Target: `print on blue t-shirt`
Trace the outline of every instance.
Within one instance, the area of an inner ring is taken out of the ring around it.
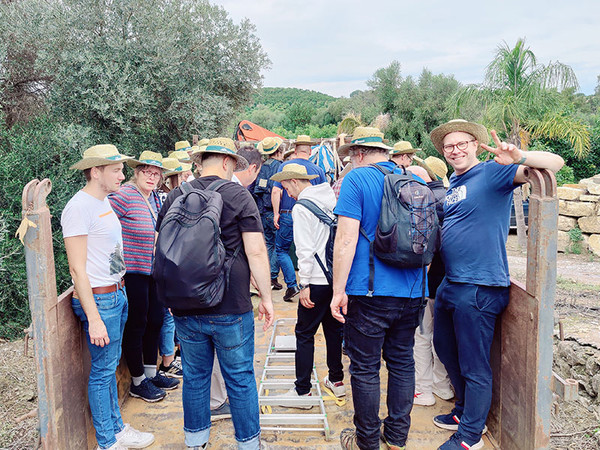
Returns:
[[[344,178],[337,204],[334,211],[336,215],[343,216],[358,220],[370,239],[374,239],[381,208],[383,193],[384,173],[373,167],[360,167],[349,172]],[[422,278],[422,269],[402,269],[386,264],[374,255],[374,296],[388,296],[410,298],[417,298],[421,296]],[[356,250],[346,286],[346,294],[366,296],[368,292],[369,270],[369,241],[359,233]],[[394,163],[390,161],[377,164],[391,171],[396,167]],[[400,169],[395,170],[400,174]]]
[[[292,163],[301,165],[305,167],[308,175],[317,175],[319,176],[310,181],[312,185],[317,185],[328,181],[322,168],[305,159],[298,158],[296,159],[289,160],[280,165],[277,172],[281,172],[284,166]],[[295,200],[290,197],[282,186],[281,183],[276,181],[273,185],[283,190],[283,193],[280,205],[280,210],[291,210],[295,204]]]
[[[445,266],[447,278],[454,282],[467,283],[490,286],[509,286],[510,282],[505,244],[508,233],[511,203],[515,186],[513,183],[518,165],[501,165],[493,161],[487,161],[476,165],[464,174],[451,176],[444,204],[444,220],[442,228],[442,236],[441,251]]]

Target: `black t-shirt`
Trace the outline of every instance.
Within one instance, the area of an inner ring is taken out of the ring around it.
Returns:
[[[263,232],[261,220],[256,204],[249,191],[239,184],[232,182],[228,182],[218,188],[223,200],[223,208],[220,221],[221,239],[226,250],[227,258],[231,258],[236,248],[240,249],[231,269],[229,282],[224,294],[223,301],[213,308],[180,311],[173,309],[173,314],[179,316],[218,314],[243,314],[253,309],[249,290],[250,280],[250,269],[244,249],[242,238],[242,232]],[[159,213],[156,227],[157,231],[168,209],[176,198],[182,194],[179,187],[170,192]],[[203,189],[220,178],[216,176],[205,176],[189,182],[194,189]]]

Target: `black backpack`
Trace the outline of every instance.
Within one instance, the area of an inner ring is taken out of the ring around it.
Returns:
[[[439,242],[439,224],[436,208],[436,201],[435,196],[426,184],[415,179],[403,169],[403,173],[395,173],[373,163],[371,166],[382,172],[385,176],[384,181],[384,190],[381,205],[381,210],[376,230],[375,239],[371,241],[361,226],[360,233],[370,242],[370,254],[369,295],[373,292],[374,267],[373,254],[385,263],[396,267],[408,269],[423,268],[423,298],[424,292],[426,266],[431,263]]]
[[[180,187],[182,194],[175,199],[165,215],[160,227],[157,241],[152,275],[156,283],[158,297],[167,307],[183,310],[207,308],[215,306],[221,302],[228,282],[231,267],[239,251],[239,246],[231,258],[226,258],[226,251],[220,237],[220,222],[223,204],[221,196],[217,191],[227,180],[216,180],[204,189],[195,189],[188,183],[183,183]]]
[[[325,260],[326,258],[325,265],[317,253],[314,254],[316,260],[323,272],[329,284],[331,285],[333,281],[333,252],[334,244],[337,228],[337,219],[333,219],[327,214],[314,202],[308,199],[299,199],[294,206],[299,204],[305,207],[323,223],[329,227],[329,236],[326,245]]]

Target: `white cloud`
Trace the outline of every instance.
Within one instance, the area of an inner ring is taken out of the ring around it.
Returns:
[[[506,0],[502,2],[483,2],[479,0],[458,0],[444,3],[432,0],[417,2],[385,0],[375,3],[353,0],[307,0],[300,2],[289,0],[217,0],[237,22],[246,17],[257,26],[257,34],[272,61],[272,69],[264,73],[266,86],[298,87],[319,90],[335,96],[346,95],[356,89],[364,89],[366,80],[379,68],[387,66],[395,59],[401,63],[403,76],[418,76],[425,66],[434,73],[452,74],[463,83],[481,82],[487,65],[491,60],[496,47],[504,41],[510,45],[523,36],[541,63],[558,60],[571,66],[579,79],[582,93],[593,93],[600,70],[600,48],[597,37],[600,13],[600,2],[593,0],[570,2],[555,0]]]

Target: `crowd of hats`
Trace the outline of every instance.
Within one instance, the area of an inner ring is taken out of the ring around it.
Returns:
[[[202,139],[194,147],[187,141],[176,141],[174,151],[169,152],[169,156],[164,158],[160,153],[149,151],[142,152],[138,159],[121,154],[114,145],[96,145],[85,150],[82,159],[73,165],[72,169],[84,170],[93,167],[125,162],[133,168],[139,165],[151,165],[163,169],[166,177],[191,170],[193,161],[200,165],[202,157],[207,154],[219,154],[229,156],[236,161],[235,171],[245,170],[248,166],[246,159],[239,155],[232,139],[221,137],[210,139]],[[399,141],[392,147],[388,146],[383,133],[376,127],[357,127],[353,133],[351,142],[338,147],[338,155],[346,163],[349,159],[349,153],[352,148],[359,147],[377,148],[387,151],[390,157],[405,154],[413,155],[420,150],[407,141]],[[464,132],[473,136],[478,142],[477,155],[484,151],[479,144],[488,142],[487,129],[482,125],[459,119],[455,119],[437,127],[429,134],[434,146],[443,156],[443,140],[446,135],[453,132]],[[436,157],[430,156],[425,159],[414,157],[414,161],[420,166],[424,168],[433,180],[439,180],[448,185],[447,167],[444,161]],[[257,150],[263,155],[268,156],[277,151],[283,144],[283,139],[276,137],[266,137],[257,146]],[[295,164],[291,164],[285,167],[281,180],[292,179],[311,179],[302,166]],[[286,157],[295,151],[297,146],[312,146],[316,144],[308,135],[299,135],[283,156]]]

